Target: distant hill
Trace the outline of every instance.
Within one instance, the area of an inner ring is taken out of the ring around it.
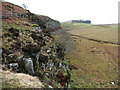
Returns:
[[[72,21],[68,21],[66,22],[62,22],[61,25],[63,29],[70,30],[83,28],[90,26],[92,26],[92,24],[79,23],[72,23]]]
[[[80,36],[85,37],[92,39],[100,40],[105,41],[111,42],[118,43],[118,25],[116,24],[101,24],[97,25],[91,24],[80,23],[76,23],[64,22],[65,23],[61,23],[62,28],[68,30],[69,32],[69,33]]]

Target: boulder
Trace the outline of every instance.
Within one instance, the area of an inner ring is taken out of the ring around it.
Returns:
[[[34,70],[32,58],[27,58],[27,60],[26,58],[24,62],[26,71],[30,74],[34,74]]]
[[[11,63],[7,65],[10,66],[8,67],[14,71],[18,71],[18,65],[19,67],[18,63]]]
[[[7,63],[8,64],[17,62],[17,56],[13,54],[9,54],[6,59],[5,63]]]

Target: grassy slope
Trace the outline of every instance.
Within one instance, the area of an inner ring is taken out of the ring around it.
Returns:
[[[72,76],[71,75],[71,79],[75,81],[72,83],[71,84],[72,87],[75,87],[80,88],[78,87],[85,88],[96,88],[94,87],[101,88],[112,88],[117,87],[118,73],[118,46],[113,44],[104,44],[93,41],[88,40],[80,37],[78,37],[80,34],[80,36],[84,35],[86,37],[102,40],[110,40],[117,41],[115,37],[116,37],[117,31],[117,27],[116,25],[102,26],[96,26],[89,24],[71,24],[70,26],[70,23],[65,25],[65,24],[66,23],[62,24],[62,27],[69,30],[69,33],[76,35],[78,35],[78,36],[71,36],[74,41],[76,48],[77,49],[73,52],[68,53],[66,57],[68,58],[71,64],[77,67],[77,69],[73,69],[71,72]],[[112,86],[111,81],[115,82],[114,86],[113,84]],[[62,35],[65,36],[65,34]],[[78,85],[75,84],[78,83]]]
[[[56,39],[59,41],[62,39],[64,42],[64,39],[68,42],[63,44],[67,45],[65,46],[71,47],[68,49],[71,49],[70,52],[67,53],[66,57],[70,64],[75,66],[78,69],[72,69],[71,74],[71,80],[75,81],[73,82],[71,82],[71,87],[82,88],[111,88],[117,87],[118,67],[118,47],[117,45],[109,44],[104,44],[93,41],[88,40],[80,37],[75,36],[71,36],[73,40],[73,44],[68,41],[72,41],[72,40],[68,39],[68,37],[65,32],[62,34],[56,35]],[[112,81],[115,82],[115,85],[112,85],[111,83]],[[74,45],[76,46],[76,49],[71,46]],[[78,85],[75,84],[78,83]],[[59,36],[60,38],[58,38]],[[62,37],[64,37],[63,39]]]
[[[113,43],[117,43],[118,41],[118,26],[116,25],[96,25],[96,26],[91,24],[87,24],[79,23],[75,24],[74,22],[74,24],[68,23],[63,23],[62,26],[64,29],[67,29],[71,31],[67,31],[72,34],[86,37],[99,40],[113,42]]]
[[[70,63],[76,66],[79,69],[74,69],[71,71],[72,75],[72,79],[76,82],[73,84],[78,83],[79,83],[79,85],[75,87],[90,87],[88,88],[97,87],[104,87],[102,88],[109,87],[117,87],[118,71],[118,65],[117,67],[118,61],[118,57],[117,59],[118,51],[117,53],[118,47],[115,45],[111,45],[103,44],[92,41],[87,40],[79,37],[74,36],[74,41],[76,44],[76,48],[77,48],[76,52],[70,53],[69,52],[67,57],[70,58]],[[114,81],[115,83],[115,85],[110,84],[111,81]]]
[[[25,19],[16,19],[14,20],[10,20],[12,21],[8,20],[6,22],[2,22],[2,34],[10,34],[8,30],[8,29],[12,27],[13,28],[20,30],[20,32],[22,32],[26,33],[24,32],[28,33],[24,30],[27,30],[32,31],[33,28],[31,23],[30,23]],[[6,40],[11,39],[12,40],[11,36],[10,38],[2,38],[2,47],[8,48],[7,49],[11,47],[12,43],[12,42],[13,41],[9,42]],[[20,38],[22,38],[30,40],[31,41],[32,41],[30,37],[29,39],[28,38],[27,36],[23,34],[24,35]],[[1,43],[0,45],[1,47]]]

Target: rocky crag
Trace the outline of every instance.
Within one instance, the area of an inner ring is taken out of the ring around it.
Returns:
[[[3,12],[2,19],[3,17],[2,26],[2,36],[1,34],[2,40],[1,48],[2,52],[2,69],[5,70],[10,70],[13,72],[20,73],[24,73],[29,74],[34,76],[38,76],[40,80],[42,80],[46,88],[47,87],[54,88],[62,87],[67,88],[71,86],[69,86],[70,80],[69,65],[65,57],[65,53],[66,51],[63,45],[60,44],[55,42],[53,37],[51,34],[51,32],[62,29],[61,28],[60,23],[46,16],[36,15],[27,10],[24,9],[16,5],[6,2],[2,2],[3,6],[2,14]]]

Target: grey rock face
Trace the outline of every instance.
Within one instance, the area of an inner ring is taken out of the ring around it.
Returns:
[[[39,51],[36,55],[37,63],[39,63],[39,61],[38,61],[40,56],[40,52],[42,51]]]
[[[46,68],[44,63],[42,63],[42,69],[45,71]]]
[[[7,65],[11,68],[10,69],[16,70],[14,71],[17,71],[19,66],[18,63],[11,63]]]
[[[8,57],[13,58],[13,55],[15,54],[9,54]]]
[[[18,57],[18,60],[22,60],[24,56],[25,55],[22,55]]]
[[[33,27],[36,31],[41,32],[42,32],[41,28],[39,27]]]
[[[34,74],[34,71],[33,62],[31,58],[27,58],[29,59],[26,59],[24,63],[25,63],[25,69],[29,72],[27,73]]]
[[[51,29],[55,29],[61,27],[60,24],[60,22],[52,19],[51,18],[47,18],[46,16],[45,21],[46,23],[45,24],[46,28]]]
[[[54,63],[52,61],[48,61],[47,66],[48,67],[49,67],[50,72],[54,66]]]

